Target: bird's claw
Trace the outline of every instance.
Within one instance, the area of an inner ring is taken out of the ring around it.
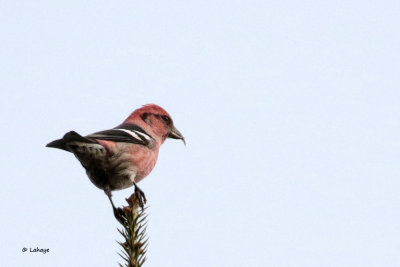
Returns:
[[[118,207],[119,208],[113,208],[114,217],[123,225],[127,222],[127,219],[125,214],[122,208]]]
[[[143,210],[145,203],[146,205],[147,200],[145,195],[143,191],[137,186],[135,186],[135,189],[134,193],[136,196],[138,200],[139,204],[139,205],[142,209]]]

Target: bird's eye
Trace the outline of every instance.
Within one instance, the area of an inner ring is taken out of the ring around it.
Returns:
[[[145,121],[147,121],[148,117],[149,114],[147,113],[143,113],[141,116],[141,118]]]
[[[171,120],[168,116],[164,115],[163,117],[162,115],[162,119],[165,120],[163,121],[167,123],[165,124],[170,124],[171,122]]]

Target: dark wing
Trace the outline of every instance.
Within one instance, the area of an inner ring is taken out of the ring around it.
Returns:
[[[50,147],[62,149],[68,151],[69,151],[67,144],[71,142],[78,142],[90,144],[98,144],[96,140],[91,140],[93,139],[86,138],[80,135],[74,131],[69,131],[71,132],[66,133],[62,139],[59,139],[49,143],[49,144],[46,145],[46,147]]]
[[[139,144],[144,146],[148,146],[153,138],[143,130],[143,129],[136,125],[130,124],[123,124],[118,126],[113,129],[97,132],[87,136],[86,138],[103,140],[117,142],[130,143],[135,144]]]

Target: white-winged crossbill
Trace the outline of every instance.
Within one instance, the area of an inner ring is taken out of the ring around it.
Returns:
[[[186,142],[181,133],[176,129],[170,116],[163,108],[154,104],[148,104],[136,110],[120,125],[112,129],[101,131],[83,137],[74,131],[67,132],[62,139],[56,140],[46,146],[65,150],[74,154],[86,170],[88,177],[95,186],[103,190],[109,198],[114,210],[114,215],[118,212],[113,203],[111,196],[111,191],[124,189],[134,185],[136,193],[142,207],[146,200],[144,193],[136,184],[144,178],[151,172],[155,165],[157,160],[160,146],[162,145],[166,138],[180,139]]]

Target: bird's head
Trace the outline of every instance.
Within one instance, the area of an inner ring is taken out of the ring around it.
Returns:
[[[155,134],[160,137],[162,142],[164,142],[166,138],[181,139],[185,145],[185,140],[183,136],[179,131],[174,125],[171,116],[161,107],[157,105],[153,104],[148,104],[134,111],[123,123],[130,123],[137,124],[145,129],[151,130]]]

